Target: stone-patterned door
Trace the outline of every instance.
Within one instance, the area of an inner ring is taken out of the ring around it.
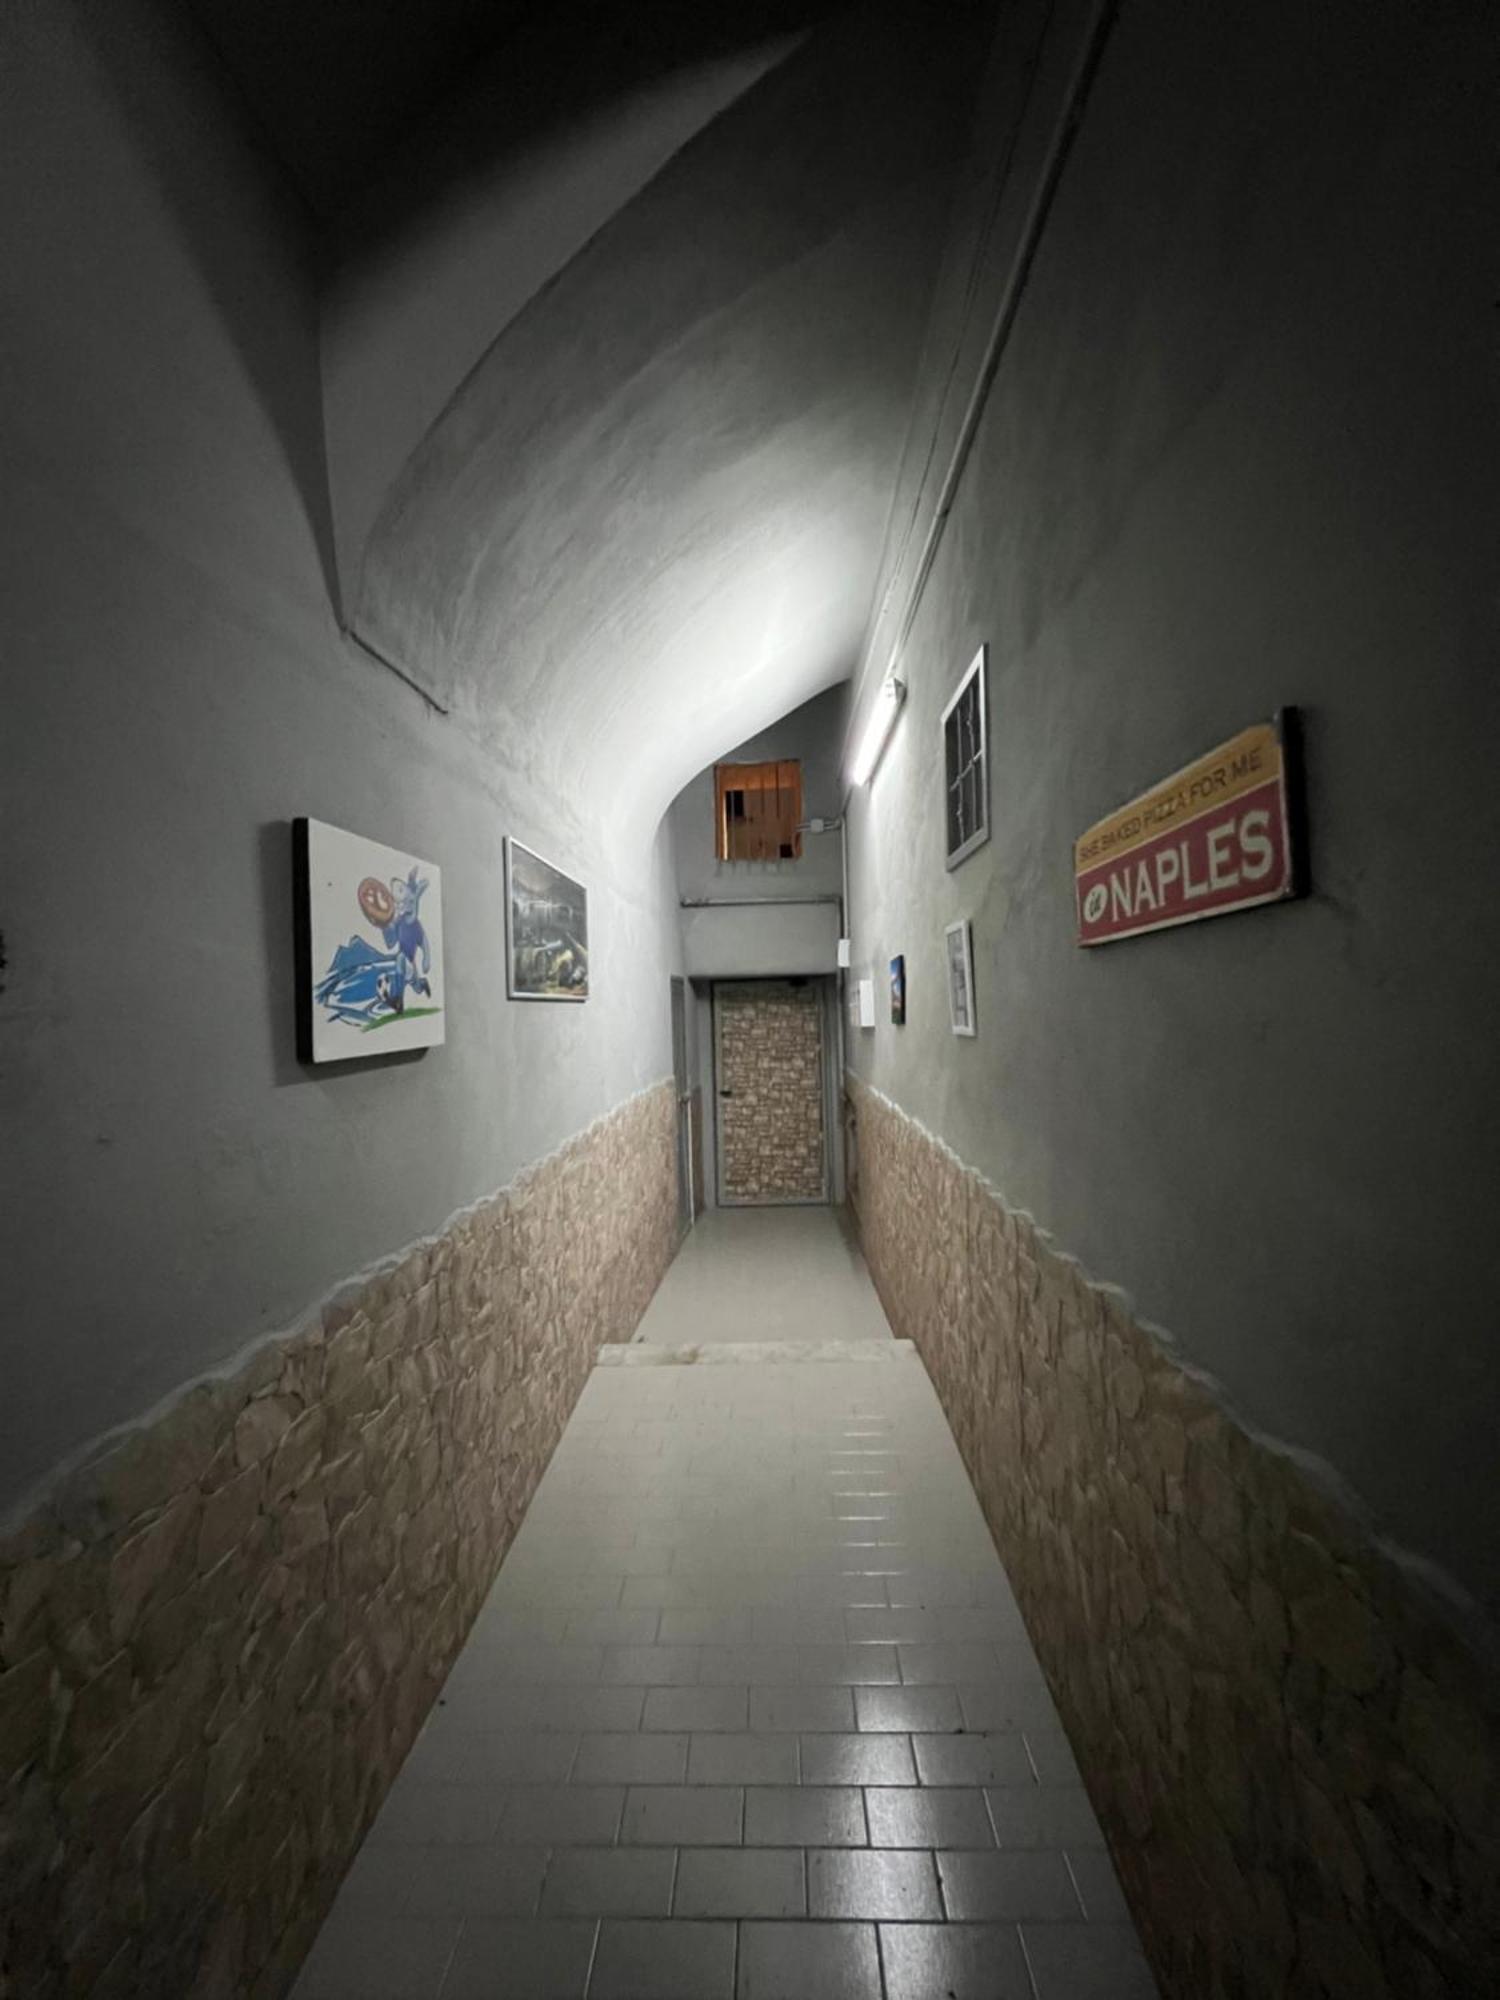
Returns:
[[[819,989],[810,983],[750,981],[716,984],[714,991],[719,1200],[724,1205],[819,1202],[827,1200],[823,1062],[823,1011]]]

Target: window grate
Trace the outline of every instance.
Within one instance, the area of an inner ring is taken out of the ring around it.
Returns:
[[[802,780],[800,762],[794,759],[750,765],[727,764],[716,766],[716,857],[723,861],[772,861],[801,859]]]
[[[946,866],[953,869],[989,837],[989,802],[987,768],[986,647],[980,647],[943,714]]]

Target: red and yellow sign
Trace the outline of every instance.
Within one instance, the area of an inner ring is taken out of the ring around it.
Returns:
[[[1095,945],[1301,894],[1299,857],[1295,848],[1290,764],[1295,751],[1292,711],[1283,711],[1276,722],[1252,726],[1090,828],[1075,844],[1075,883],[1080,945]]]

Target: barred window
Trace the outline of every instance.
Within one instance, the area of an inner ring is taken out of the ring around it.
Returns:
[[[801,858],[802,780],[800,761],[786,760],[756,764],[723,764],[716,766],[716,855],[719,860],[777,861]]]
[[[986,647],[981,646],[942,715],[944,745],[946,866],[955,867],[989,837],[989,804],[987,770]]]

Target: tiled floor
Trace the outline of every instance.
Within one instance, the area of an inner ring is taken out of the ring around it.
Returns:
[[[890,1331],[866,1267],[840,1211],[827,1207],[788,1205],[707,1211],[699,1220],[670,1269],[642,1321],[635,1340],[677,1346],[715,1342],[890,1339]]]
[[[631,1348],[595,1370],[493,1592],[310,1957],[294,1996],[301,2000],[1023,2000],[1150,2000],[1155,1992],[1025,1631],[933,1392],[913,1350],[887,1339],[780,1360],[715,1352],[712,1365],[641,1365],[661,1358]]]

